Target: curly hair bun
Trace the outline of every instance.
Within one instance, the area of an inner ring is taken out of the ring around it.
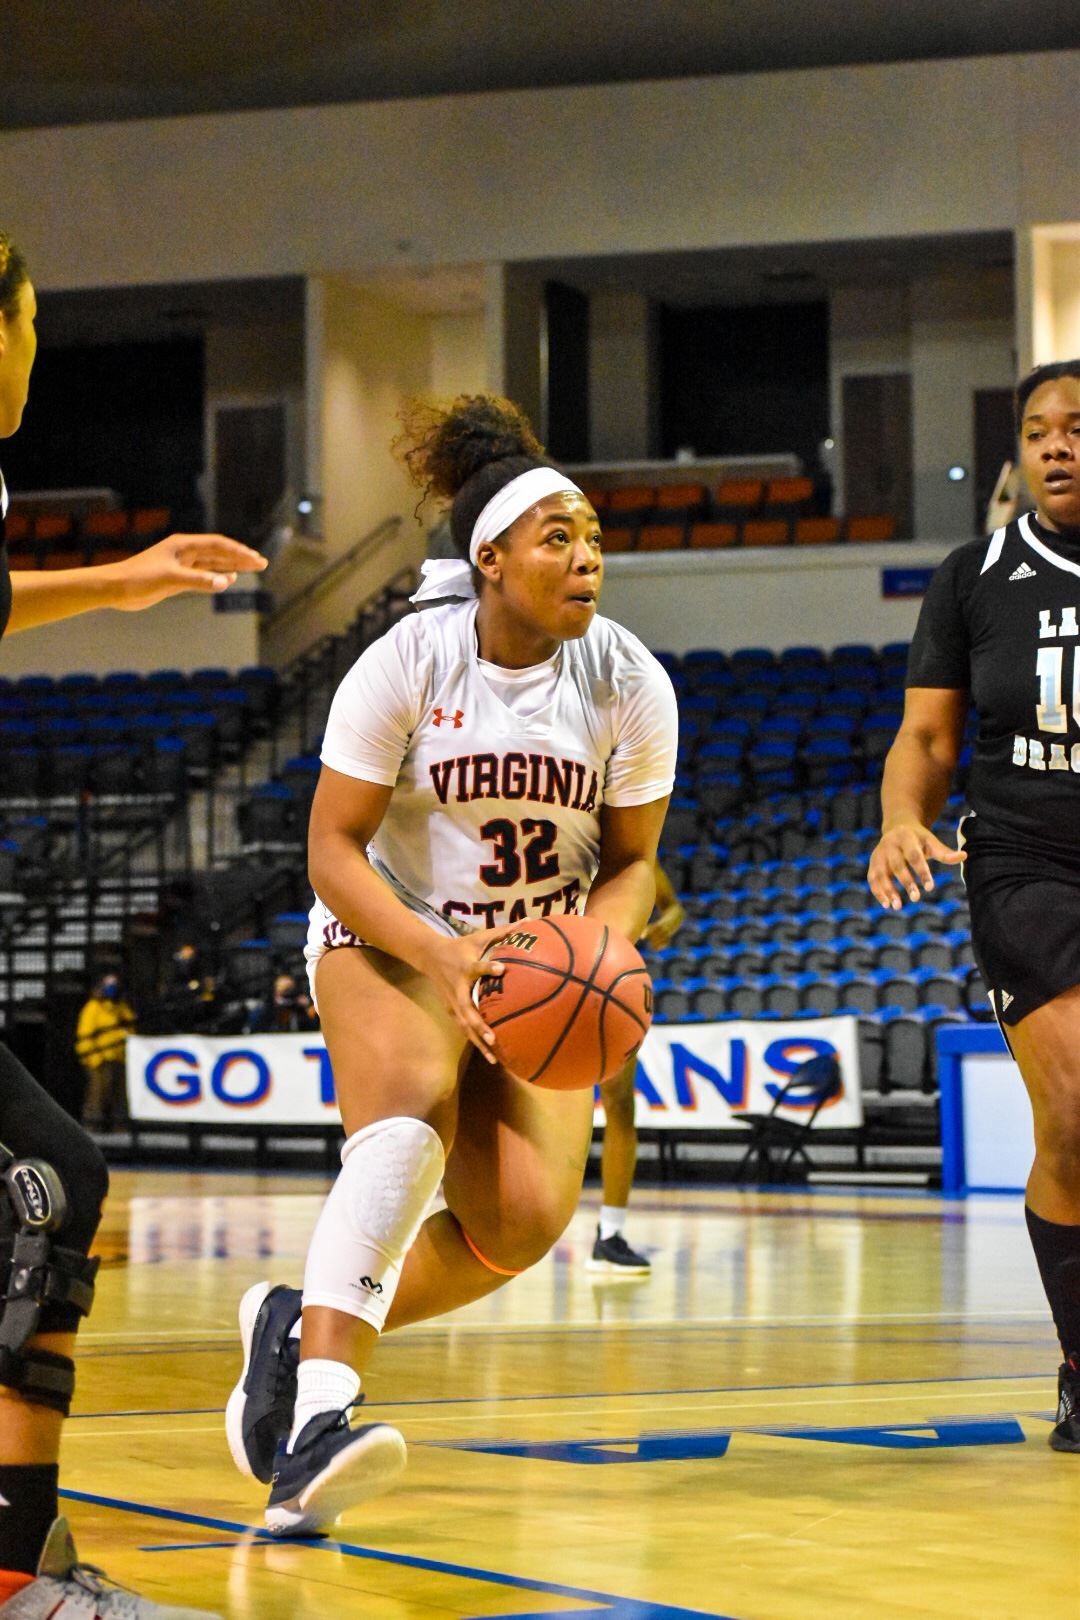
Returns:
[[[417,401],[407,406],[401,415],[404,431],[397,444],[413,478],[429,494],[452,499],[474,474],[492,463],[511,458],[543,459],[544,452],[524,412],[514,403],[494,395],[464,395],[454,399],[448,407],[437,407]]]

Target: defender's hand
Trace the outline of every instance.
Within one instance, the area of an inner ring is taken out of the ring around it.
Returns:
[[[120,562],[105,565],[120,585],[120,599],[114,604],[124,611],[138,611],[185,592],[220,593],[234,583],[239,573],[261,573],[267,565],[267,559],[250,547],[224,536],[213,534],[191,535],[175,534]]]
[[[932,831],[914,820],[896,824],[885,832],[873,851],[867,872],[867,881],[873,895],[885,909],[896,910],[902,907],[904,890],[913,902],[920,898],[920,883],[924,892],[931,892],[934,887],[929,860],[951,865],[960,865],[966,858],[965,854],[944,844]]]

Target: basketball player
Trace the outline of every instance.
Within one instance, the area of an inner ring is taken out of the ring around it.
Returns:
[[[78,1563],[65,1520],[58,1512],[58,1457],[62,1421],[69,1411],[74,1384],[75,1331],[92,1303],[97,1262],[88,1258],[109,1181],[105,1161],[85,1131],[40,1088],[13,1054],[0,1045],[0,1620],[203,1620],[215,1620],[199,1610],[158,1605],[107,1584],[100,1572]],[[141,609],[187,590],[220,592],[241,572],[260,570],[265,560],[245,546],[218,536],[174,536],[118,564],[68,570],[10,573],[2,535],[9,497],[0,474],[0,632],[30,628],[97,608]],[[0,438],[11,436],[21,424],[36,348],[34,292],[22,254],[0,233]]]
[[[637,1061],[636,1055],[617,1076],[599,1087],[605,1120],[601,1159],[602,1204],[595,1242],[586,1266],[591,1273],[610,1276],[647,1276],[652,1268],[648,1257],[634,1250],[624,1237],[627,1211],[637,1160],[637,1131],[635,1119],[635,1080]],[[683,909],[666,873],[658,861],[655,870],[657,916],[649,923],[642,938],[655,950],[669,944],[683,921]]]
[[[939,566],[926,597],[910,653],[904,720],[886,762],[882,793],[883,835],[872,856],[867,881],[886,909],[933,887],[929,861],[964,862],[975,954],[998,1018],[1027,1087],[1034,1114],[1036,1156],[1027,1187],[1027,1226],[1061,1343],[1058,1415],[1049,1443],[1058,1451],[1080,1452],[1080,663],[1080,359],[1037,368],[1020,383],[1016,398],[1022,469],[1036,508],[986,538],[960,546]],[[972,698],[980,717],[962,836],[963,854],[945,847],[930,830],[946,799]]]
[[[427,561],[417,603],[440,603],[401,621],[348,672],[331,707],[310,828],[310,873],[316,894],[307,953],[347,1135],[341,1172],[317,1224],[306,1264],[296,1400],[288,1336],[301,1305],[296,1291],[255,1284],[240,1306],[245,1367],[226,1414],[230,1446],[240,1470],[272,1483],[266,1524],[279,1534],[318,1535],[345,1508],[387,1485],[404,1465],[404,1440],[385,1423],[349,1427],[363,1372],[382,1330],[429,1318],[482,1297],[539,1260],[562,1232],[578,1201],[591,1131],[592,1089],[557,1093],[523,1085],[501,1069],[472,995],[490,945],[536,918],[585,911],[631,939],[639,938],[654,907],[656,847],[674,777],[677,715],[668,675],[634,636],[596,614],[603,569],[599,524],[587,497],[547,461],[524,416],[505,400],[463,396],[445,413],[416,408],[406,428],[405,460],[431,493],[452,498],[451,528],[460,561]],[[427,1214],[441,1181],[447,1207]]]

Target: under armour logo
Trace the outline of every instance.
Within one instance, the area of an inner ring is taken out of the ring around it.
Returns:
[[[441,707],[436,707],[433,712],[433,725],[440,726],[444,723],[451,723],[455,729],[461,729],[464,717],[464,711],[457,710],[452,714],[446,714]]]
[[[383,1292],[383,1287],[381,1283],[375,1281],[366,1275],[360,1278],[360,1285],[366,1288],[368,1291],[381,1296]]]

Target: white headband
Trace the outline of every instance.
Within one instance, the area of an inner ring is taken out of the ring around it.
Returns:
[[[476,563],[479,547],[502,534],[519,517],[547,495],[558,493],[583,493],[572,481],[552,467],[540,467],[528,471],[511,480],[496,493],[482,509],[474,525],[470,541],[470,563],[456,559],[427,560],[422,564],[420,587],[410,600],[418,605],[425,602],[470,598],[475,594],[472,579],[472,568]]]
[[[470,540],[469,553],[470,562],[475,566],[480,545],[496,538],[507,530],[513,522],[546,496],[558,493],[583,493],[572,481],[553,467],[546,466],[528,470],[503,486],[485,505],[476,519]]]

